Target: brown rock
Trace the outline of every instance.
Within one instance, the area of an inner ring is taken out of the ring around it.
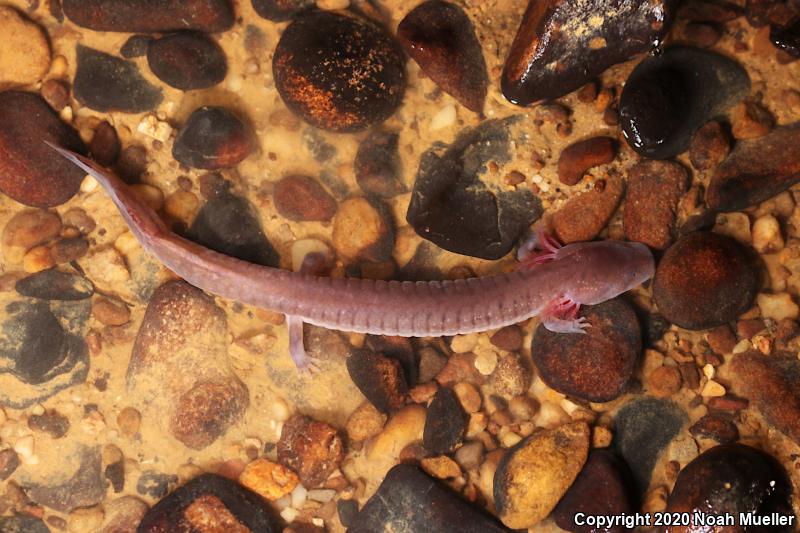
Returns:
[[[681,377],[686,386],[690,390],[698,390],[700,385],[700,374],[698,369],[694,362],[689,362],[687,363],[680,363],[678,367]]]
[[[234,21],[234,11],[228,0],[171,0],[154,2],[153,0],[63,0],[62,4],[64,13],[74,24],[97,31],[109,31],[138,33],[154,33],[185,29],[190,29],[208,32],[221,32],[230,28]]]
[[[706,194],[706,200],[710,208],[721,211],[735,211],[757,204],[778,194],[800,181],[800,158],[794,148],[800,144],[800,122],[791,125],[779,127],[762,137],[738,142],[728,158],[720,164],[710,182]]]
[[[387,416],[376,409],[372,403],[368,402],[364,402],[352,413],[348,419],[346,426],[346,431],[350,441],[355,442],[365,441],[381,432],[387,420]]]
[[[70,92],[68,84],[58,80],[52,79],[43,82],[40,92],[43,99],[49,104],[51,108],[57,112],[61,112],[70,102]]]
[[[619,298],[594,306],[584,307],[582,313],[592,325],[585,335],[563,334],[553,333],[540,325],[535,332],[531,349],[532,359],[543,381],[557,391],[589,401],[604,402],[612,400],[623,393],[633,373],[642,348],[640,326],[636,315],[629,305]]]
[[[67,433],[70,427],[69,419],[52,409],[47,409],[44,414],[38,415],[31,415],[28,419],[28,426],[31,430],[44,432],[50,435],[51,438],[56,439],[64,437]]]
[[[220,83],[225,79],[227,72],[227,60],[224,52],[216,42],[202,32],[180,32],[164,36],[150,42],[147,51],[147,61],[152,72],[162,81],[172,87],[185,91],[210,88]]]
[[[505,525],[514,529],[530,528],[548,516],[578,475],[587,458],[590,433],[588,426],[581,422],[576,422],[553,429],[537,432],[509,450],[500,462],[494,476],[494,497],[498,515]]]
[[[616,210],[622,197],[624,185],[621,179],[609,176],[606,180],[598,182],[600,186],[596,185],[594,189],[572,198],[560,209],[553,216],[552,220],[555,234],[562,243],[586,241],[594,239],[606,225]]]
[[[30,249],[45,243],[58,236],[62,228],[62,222],[57,214],[43,210],[23,210],[14,215],[8,222],[3,230],[2,237],[2,244],[4,259],[9,263],[18,263],[22,262],[24,254]]]
[[[30,93],[8,91],[0,93],[0,190],[18,202],[35,207],[52,207],[66,202],[77,192],[85,173],[62,157],[53,157],[53,151],[44,141],[84,154],[86,149],[75,131],[62,122],[42,98]]]
[[[375,132],[363,140],[359,146],[354,164],[357,182],[366,195],[375,195],[381,198],[391,198],[408,191],[402,180],[401,161],[398,151],[399,134],[387,132]]]
[[[335,428],[322,422],[315,421],[301,415],[293,415],[284,425],[277,446],[277,458],[279,462],[295,471],[306,488],[316,488],[323,484],[331,474],[340,466],[344,456],[344,445]]]
[[[562,183],[572,186],[580,182],[587,170],[596,166],[612,162],[616,156],[616,147],[613,138],[600,136],[573,143],[562,151],[558,161],[558,171],[559,179]]]
[[[316,221],[327,222],[331,220],[336,213],[337,205],[336,200],[313,178],[301,175],[290,175],[281,179],[275,184],[274,193],[274,200],[277,211],[284,217],[294,221]]]
[[[766,325],[762,319],[749,319],[745,320],[739,320],[736,324],[736,330],[737,334],[740,338],[749,339],[766,329]]]
[[[512,352],[517,351],[522,347],[523,337],[523,333],[520,327],[516,325],[512,325],[500,329],[490,336],[490,342],[495,346],[503,350]]]
[[[138,525],[149,508],[146,503],[136,497],[130,496],[124,496],[111,501],[104,505],[105,518],[103,524],[98,533],[134,533]]]
[[[751,258],[738,242],[728,237],[714,233],[698,232],[683,236],[665,253],[658,266],[654,282],[654,298],[660,313],[671,322],[688,329],[699,330],[713,328],[734,320],[752,305],[758,286],[758,273]]]
[[[357,260],[380,261],[390,259],[394,243],[394,230],[392,220],[386,208],[376,201],[360,197],[344,200],[340,205],[333,222],[332,237],[333,246],[341,257],[346,261],[351,262]]]
[[[714,397],[709,399],[708,404],[709,409],[713,409],[723,411],[730,411],[734,412],[746,409],[749,405],[749,400],[730,395],[726,395],[721,397]]]
[[[679,17],[688,20],[704,22],[727,22],[742,16],[743,10],[740,6],[734,3],[723,0],[692,0],[694,1],[684,3],[681,7],[678,14]]]
[[[117,417],[117,425],[122,435],[128,438],[133,438],[138,433],[141,422],[141,414],[134,408],[130,407],[126,407],[122,409]]]
[[[575,517],[579,512],[587,516],[602,516],[631,514],[635,509],[631,496],[631,490],[629,486],[630,471],[624,461],[609,450],[593,450],[589,455],[586,463],[572,485],[555,508],[552,515],[556,524],[563,529],[576,533],[594,533],[598,530],[590,526],[575,526]],[[629,530],[621,526],[603,528],[604,533],[624,533]]]
[[[727,354],[732,352],[737,342],[736,336],[728,325],[726,324],[713,329],[708,332],[706,338],[709,345],[714,352],[721,355]]]
[[[762,451],[740,444],[731,444],[714,447],[700,455],[686,466],[680,473],[668,501],[667,512],[676,513],[700,511],[716,515],[730,514],[737,518],[742,513],[756,513],[763,516],[769,516],[773,513],[793,515],[791,504],[791,484],[784,469],[773,457]],[[736,533],[760,529],[732,525],[712,528],[718,533]],[[665,529],[666,533],[694,533],[699,529],[689,526],[673,526]],[[763,529],[776,533],[793,531],[793,527],[775,527]]]
[[[92,312],[95,318],[105,325],[114,326],[120,326],[130,322],[130,311],[124,303],[113,301],[107,298],[101,297],[93,302],[92,307]]]
[[[650,392],[657,397],[669,397],[676,393],[680,390],[682,383],[682,377],[678,368],[674,366],[661,366],[649,374],[647,378],[647,384]]]
[[[680,164],[669,161],[653,161],[640,162],[629,170],[627,192],[624,209],[623,222],[626,239],[641,242],[655,249],[662,250],[667,248],[673,240],[678,203],[689,186],[689,174]]]
[[[10,448],[0,451],[0,481],[6,481],[15,471],[20,463],[19,457],[14,450]]]
[[[68,513],[74,509],[81,507],[90,507],[103,501],[106,491],[101,471],[102,458],[99,448],[82,448],[74,454],[63,456],[64,464],[69,468],[78,465],[67,480],[52,478],[47,484],[27,486],[25,490],[28,496],[37,503],[63,513]]]
[[[176,160],[189,167],[210,170],[233,167],[250,155],[255,148],[255,142],[253,132],[240,118],[226,109],[219,107],[201,107],[191,114],[175,140],[172,153]]]
[[[435,377],[436,381],[443,386],[448,386],[453,385],[459,382],[467,382],[479,385],[485,381],[485,377],[479,373],[474,364],[475,355],[470,353],[456,353],[449,357],[445,366]]]
[[[721,30],[716,26],[712,24],[706,23],[691,22],[686,25],[684,29],[684,37],[692,44],[704,48],[708,48],[713,46],[719,41],[722,36]]]
[[[43,29],[10,6],[2,5],[0,9],[0,25],[3,29],[3,38],[0,47],[0,89],[30,85],[42,79],[49,69],[50,63],[50,49],[47,36]]]
[[[727,132],[719,122],[715,121],[711,121],[706,124],[695,133],[692,139],[689,151],[689,157],[692,164],[697,170],[707,170],[716,167],[726,158],[730,151],[730,139]]]
[[[227,325],[224,312],[203,292],[183,282],[173,281],[160,286],[152,296],[134,344],[127,375],[128,389],[137,391],[149,415],[168,427],[171,434],[190,448],[201,449],[209,445],[242,417],[249,403],[248,390],[232,372],[227,354]]]
[[[737,426],[731,420],[715,415],[705,415],[689,428],[690,433],[696,438],[700,437],[713,439],[721,444],[726,444],[734,442],[739,439],[739,434]]]
[[[330,11],[315,11],[294,20],[283,32],[274,54],[273,73],[278,92],[289,109],[315,127],[338,132],[350,132],[362,130],[389,118],[401,103],[405,89],[405,59],[399,47],[378,27],[365,20]]]
[[[249,463],[239,477],[239,483],[268,500],[273,501],[290,494],[299,483],[299,479],[296,474],[286,467],[263,458],[259,458]]]
[[[467,424],[468,418],[454,392],[448,388],[441,388],[434,397],[428,409],[423,436],[423,447],[432,454],[445,454],[454,451],[461,443]]]
[[[775,122],[774,116],[765,108],[760,104],[750,101],[745,101],[734,108],[731,113],[732,130],[733,136],[737,139],[752,139],[763,136],[770,132],[774,126]]]
[[[346,364],[350,377],[365,397],[381,412],[388,413],[398,410],[405,404],[408,393],[408,387],[400,363],[395,359],[371,351],[359,351],[347,358]]]
[[[795,385],[800,377],[800,363],[794,353],[776,353],[767,358],[758,352],[737,354],[732,361],[732,369],[737,378],[736,389],[743,397],[752,401],[757,410],[761,412],[770,424],[787,435],[797,443],[800,443],[800,396]]]
[[[399,41],[409,55],[419,64],[421,68],[442,90],[451,95],[467,108],[477,113],[482,111],[487,91],[488,79],[482,50],[471,21],[464,11],[457,5],[442,1],[427,1],[419,5],[408,13],[398,26],[397,33]]]
[[[106,121],[102,121],[96,128],[89,147],[90,156],[101,165],[108,167],[112,166],[116,161],[119,156],[121,149],[120,142],[114,127]]]
[[[542,3],[534,0],[529,3],[507,58],[501,80],[503,94],[510,102],[524,106],[545,100],[553,100],[579,88],[596,77],[608,68],[648,49],[650,43],[660,41],[669,29],[678,2],[648,2],[636,1],[620,11],[613,2],[603,1],[585,5],[563,0],[555,0]],[[603,22],[596,25],[573,25],[576,10],[580,11],[587,21],[596,16]]]
[[[289,20],[306,10],[315,7],[315,0],[252,0],[252,4],[254,9],[258,15],[266,19],[276,22],[281,22]]]
[[[491,375],[489,381],[499,395],[509,398],[525,393],[530,386],[531,380],[531,371],[524,365],[519,356],[513,353],[502,357],[499,361],[494,371]]]

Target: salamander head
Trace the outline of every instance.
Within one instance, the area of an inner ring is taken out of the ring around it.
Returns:
[[[559,251],[557,259],[570,263],[574,275],[566,291],[574,301],[584,304],[593,305],[617,296],[640,285],[654,275],[655,267],[654,259],[648,247],[641,243],[608,240],[597,242],[582,243],[566,246]]]

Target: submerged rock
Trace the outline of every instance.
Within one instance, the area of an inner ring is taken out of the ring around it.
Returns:
[[[153,73],[162,81],[173,87],[184,91],[209,88],[223,81],[227,73],[227,60],[224,52],[214,40],[202,33],[196,32],[181,32],[162,37],[150,42],[147,48],[147,56],[148,64]]]
[[[284,31],[276,48],[273,61],[273,73],[278,91],[285,104],[305,121],[318,128],[339,132],[355,132],[384,121],[393,114],[402,101],[406,86],[405,59],[401,50],[380,28],[365,20],[331,11],[313,11],[296,18]]]
[[[585,2],[574,0],[530,0],[506,61],[501,81],[503,93],[510,102],[524,106],[541,101],[554,99],[576,90],[595,78],[612,65],[625,61],[637,54],[649,51],[663,39],[670,27],[677,2],[673,0],[619,2],[612,0],[592,0]]]
[[[252,4],[253,8],[258,15],[266,19],[276,22],[281,22],[289,20],[304,11],[312,8],[316,5],[315,0],[252,0]]]
[[[428,0],[410,11],[398,26],[398,38],[408,54],[419,64],[421,69],[443,90],[454,97],[467,108],[478,113],[482,111],[487,91],[488,79],[482,50],[469,17],[456,5],[440,0]]]
[[[61,271],[54,269],[49,269],[20,279],[15,285],[16,291],[25,296],[49,300],[82,300],[91,297],[94,292],[91,282],[81,275]]]
[[[401,166],[401,161],[398,151],[399,137],[398,133],[378,132],[372,134],[361,142],[357,152],[354,165],[357,182],[365,194],[375,195],[381,198],[388,199],[407,192],[407,188],[402,181]]]
[[[406,219],[420,236],[449,251],[486,259],[498,259],[508,253],[525,229],[538,219],[542,212],[541,201],[529,190],[522,189],[515,191],[495,190],[481,180],[481,175],[487,172],[489,163],[502,164],[510,160],[510,127],[515,120],[488,120],[476,128],[462,132],[450,146],[436,145],[423,154]]]
[[[737,142],[732,152],[717,168],[709,184],[706,194],[706,200],[710,208],[721,211],[736,211],[755,205],[780,193],[800,181],[800,154],[797,149],[800,144],[800,123],[793,124],[777,128],[762,137]]]
[[[189,167],[210,170],[215,170],[235,166],[249,156],[256,147],[254,135],[249,126],[233,112],[221,107],[201,107],[191,114],[175,139],[172,152],[174,159]]]
[[[228,30],[234,24],[234,12],[229,0],[62,0],[63,12],[74,24],[98,31],[135,32],[148,33],[187,29],[211,32],[218,32]]]
[[[64,457],[66,464],[79,464],[77,469],[67,481],[59,482],[53,479],[53,484],[41,485],[37,484],[25,487],[26,494],[34,501],[42,505],[63,513],[68,513],[77,507],[88,507],[102,502],[105,496],[105,483],[101,471],[102,459],[99,447],[93,448],[83,448],[73,456]]]
[[[350,523],[347,533],[372,533],[380,531],[391,531],[406,533],[428,531],[434,531],[438,533],[509,533],[507,529],[497,522],[495,518],[470,505],[456,494],[427,475],[416,466],[402,464],[393,467],[387,474],[379,488]]]
[[[163,99],[163,94],[159,88],[150,84],[141,74],[135,63],[111,55],[82,45],[77,45],[77,66],[74,83],[74,96],[82,104],[94,110],[103,112],[112,111],[128,113],[139,113],[155,109]]]
[[[75,130],[60,120],[58,116],[41,97],[32,93],[13,91],[0,92],[0,191],[23,204],[36,207],[52,207],[66,202],[77,192],[84,177],[84,172],[62,157],[53,157],[55,152],[42,141],[85,154],[87,149]]]
[[[666,159],[686,151],[696,130],[744,98],[749,91],[750,83],[746,70],[731,59],[711,51],[681,46],[671,46],[659,55],[643,60],[629,76],[620,98],[619,112],[623,134],[629,145],[640,154],[651,159]]]

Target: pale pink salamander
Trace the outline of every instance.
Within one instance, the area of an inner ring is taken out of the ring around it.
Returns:
[[[521,250],[527,255],[522,268],[512,272],[483,277],[448,281],[410,282],[320,277],[250,263],[218,253],[172,233],[154,211],[131,192],[127,185],[112,173],[86,158],[60,148],[53,148],[98,180],[107,191],[141,245],[174,272],[193,285],[218,296],[286,314],[289,331],[291,356],[299,369],[310,369],[313,361],[304,351],[302,323],[308,323],[332,329],[372,334],[423,337],[448,336],[499,328],[538,315],[549,331],[581,333],[589,325],[584,317],[577,316],[580,305],[600,303],[638,286],[654,274],[654,259],[644,244],[615,241],[577,243],[561,247],[548,236],[538,240],[545,253],[530,253],[530,248]]]

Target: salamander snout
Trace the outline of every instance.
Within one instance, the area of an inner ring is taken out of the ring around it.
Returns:
[[[626,290],[636,287],[654,276],[655,268],[655,262],[652,254],[650,250],[646,245],[636,242],[618,242],[613,243],[618,248],[617,252],[621,257],[620,274],[625,280]]]

